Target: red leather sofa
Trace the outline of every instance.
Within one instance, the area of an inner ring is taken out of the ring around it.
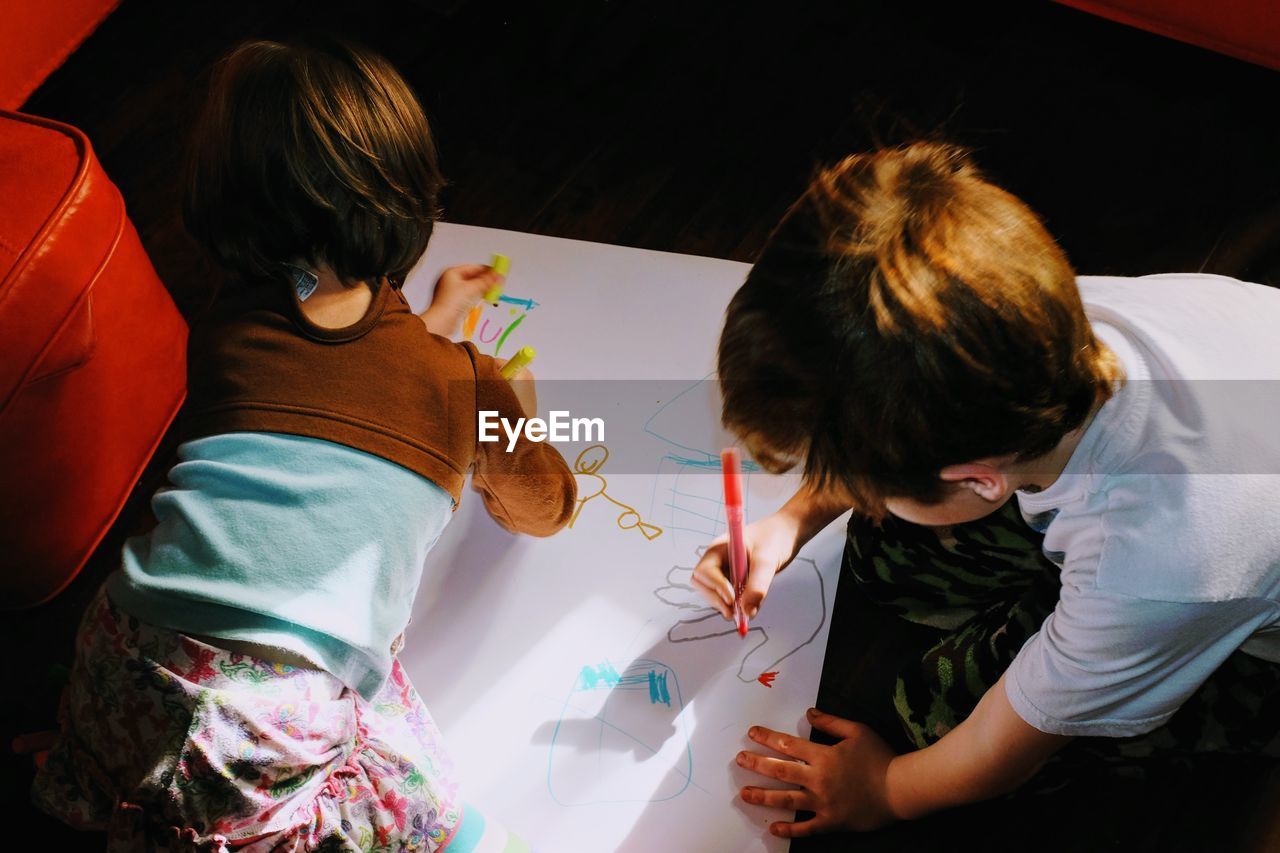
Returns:
[[[184,398],[186,325],[143,250],[119,192],[102,170],[85,135],[64,123],[0,110],[0,354],[0,607],[28,607],[51,598],[71,581],[111,525]]]
[[[119,192],[103,172],[84,133],[64,124],[14,112],[116,7],[120,0],[3,0],[0,16],[0,608],[29,607],[52,598],[75,577],[118,514],[184,398],[186,326],[142,248]]]
[[[17,109],[27,98],[93,31],[118,6],[119,0],[34,0],[4,0],[0,5],[0,109]]]
[[[1280,71],[1280,5],[1272,0],[1145,0],[1058,0],[1064,4],[1125,24],[1232,56]]]
[[[0,607],[25,607],[47,600],[72,580],[116,517],[186,394],[186,324],[148,260],[114,184],[105,176],[84,133],[51,120],[0,111],[0,234],[0,539]]]

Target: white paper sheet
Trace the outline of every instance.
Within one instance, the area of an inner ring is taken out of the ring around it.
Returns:
[[[447,739],[468,799],[545,851],[779,851],[787,844],[767,834],[767,824],[790,814],[741,804],[736,790],[753,779],[733,763],[751,723],[808,735],[803,713],[815,700],[838,573],[842,526],[829,527],[778,580],[747,639],[707,609],[686,585],[699,548],[724,529],[717,451],[732,440],[718,428],[718,396],[710,377],[724,309],[749,268],[745,264],[442,223],[405,290],[415,310],[423,310],[442,268],[459,263],[487,263],[495,251],[513,259],[502,304],[484,309],[470,334],[483,352],[509,356],[526,343],[538,348],[533,372],[553,393],[566,380],[630,380],[607,411],[573,411],[574,416],[602,416],[609,457],[593,441],[560,447],[571,465],[579,464],[582,505],[573,527],[545,540],[511,536],[492,522],[471,490],[430,556],[401,659]],[[748,521],[782,505],[798,481],[754,472],[746,476]],[[651,387],[664,391],[658,400],[643,397]]]

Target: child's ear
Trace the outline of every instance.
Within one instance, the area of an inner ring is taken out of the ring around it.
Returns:
[[[988,502],[1003,502],[1010,492],[1007,476],[996,466],[981,461],[946,466],[940,472],[939,477],[946,482],[957,483]]]

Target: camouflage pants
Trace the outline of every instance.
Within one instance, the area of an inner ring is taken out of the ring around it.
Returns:
[[[856,517],[850,522],[844,561],[866,599],[909,621],[940,629],[938,642],[899,671],[894,699],[895,710],[909,740],[919,749],[933,743],[965,719],[1053,609],[1060,593],[1059,568],[1041,554],[1041,536],[1024,523],[1014,500],[986,519],[949,528],[924,528],[889,517],[879,527]],[[1195,753],[1280,753],[1280,666],[1237,651],[1189,698],[1166,724],[1147,734],[1130,738],[1080,738],[1059,756],[1067,762],[1084,757],[1124,765],[1138,758],[1183,756]]]

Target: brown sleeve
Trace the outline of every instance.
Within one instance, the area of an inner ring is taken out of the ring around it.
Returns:
[[[473,486],[481,496],[490,515],[508,531],[539,536],[550,536],[568,523],[576,502],[576,481],[560,452],[550,442],[532,442],[521,436],[511,452],[507,452],[508,439],[502,431],[498,442],[477,442]],[[525,414],[509,382],[501,377],[498,364],[492,357],[478,354],[472,349],[477,378],[476,411],[494,411],[513,422]]]

